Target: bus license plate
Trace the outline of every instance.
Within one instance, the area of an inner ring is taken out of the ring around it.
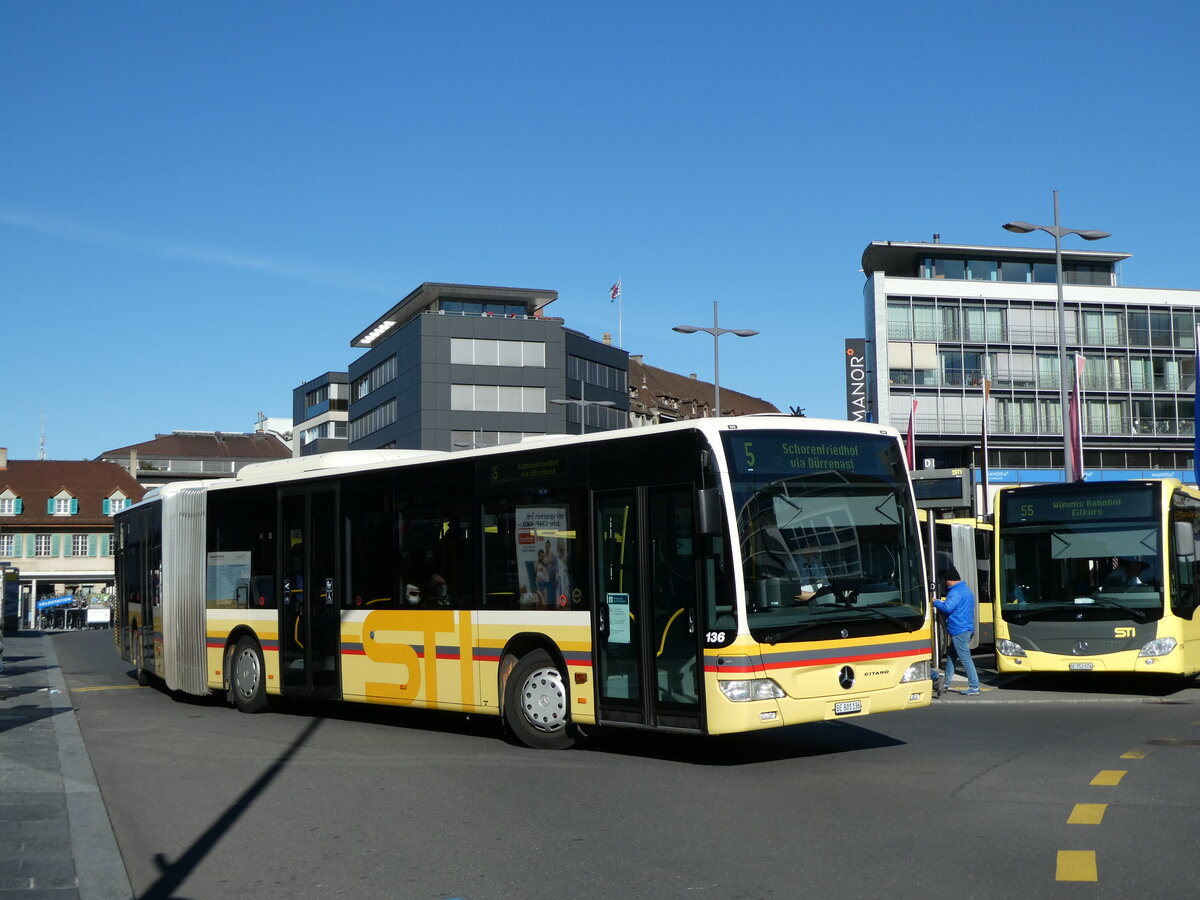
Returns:
[[[1074,671],[1091,671],[1094,667],[1094,663],[1090,662],[1073,662],[1069,664],[1069,670]]]
[[[858,713],[862,711],[862,700],[849,701],[835,702],[834,707],[834,711],[835,715],[845,715],[854,713]]]

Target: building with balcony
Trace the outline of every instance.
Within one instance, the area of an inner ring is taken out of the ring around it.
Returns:
[[[349,400],[348,372],[326,372],[293,390],[293,456],[303,456],[347,449],[347,431]]]
[[[870,417],[906,432],[915,399],[914,435],[918,467],[982,469],[981,443],[986,395],[989,484],[1057,481],[1063,478],[1063,412],[1061,408],[1057,296],[1054,250],[934,243],[872,242],[862,255]],[[1084,468],[1088,480],[1174,476],[1193,482],[1197,324],[1200,320],[1200,291],[1127,287],[1120,283],[1119,266],[1129,253],[1062,249],[1066,358],[1083,355],[1082,414]]]

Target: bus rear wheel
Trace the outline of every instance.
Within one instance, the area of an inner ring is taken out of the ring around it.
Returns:
[[[137,684],[144,687],[152,685],[150,676],[144,665],[144,649],[141,629],[135,626],[132,635],[131,657],[135,667]]]
[[[505,685],[504,694],[504,721],[509,734],[522,744],[535,749],[567,749],[575,743],[569,724],[568,694],[565,681],[557,666],[545,650],[537,649],[521,657],[512,668]]]
[[[257,641],[248,636],[242,636],[234,647],[227,670],[230,674],[230,690],[235,706],[241,711],[247,713],[257,713],[265,711],[269,705],[265,685],[265,669],[262,653]]]

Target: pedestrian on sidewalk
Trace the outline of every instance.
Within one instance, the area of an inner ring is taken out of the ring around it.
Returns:
[[[943,684],[948,686],[953,676],[956,657],[962,666],[968,679],[968,685],[965,694],[969,696],[978,695],[980,691],[978,674],[971,655],[970,646],[975,627],[975,598],[969,586],[962,579],[956,568],[952,566],[942,570],[938,576],[948,585],[945,600],[934,598],[934,605],[938,610],[947,614],[946,628],[950,638],[950,645],[947,649],[947,657]]]

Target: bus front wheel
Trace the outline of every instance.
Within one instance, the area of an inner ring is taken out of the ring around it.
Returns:
[[[231,689],[234,704],[240,711],[248,713],[258,713],[267,709],[268,701],[265,685],[265,670],[262,653],[256,640],[248,636],[242,636],[234,647],[229,668]]]
[[[564,678],[547,652],[538,648],[521,657],[511,669],[504,688],[504,721],[510,735],[522,744],[535,749],[566,749],[574,744],[568,721],[568,694]]]

